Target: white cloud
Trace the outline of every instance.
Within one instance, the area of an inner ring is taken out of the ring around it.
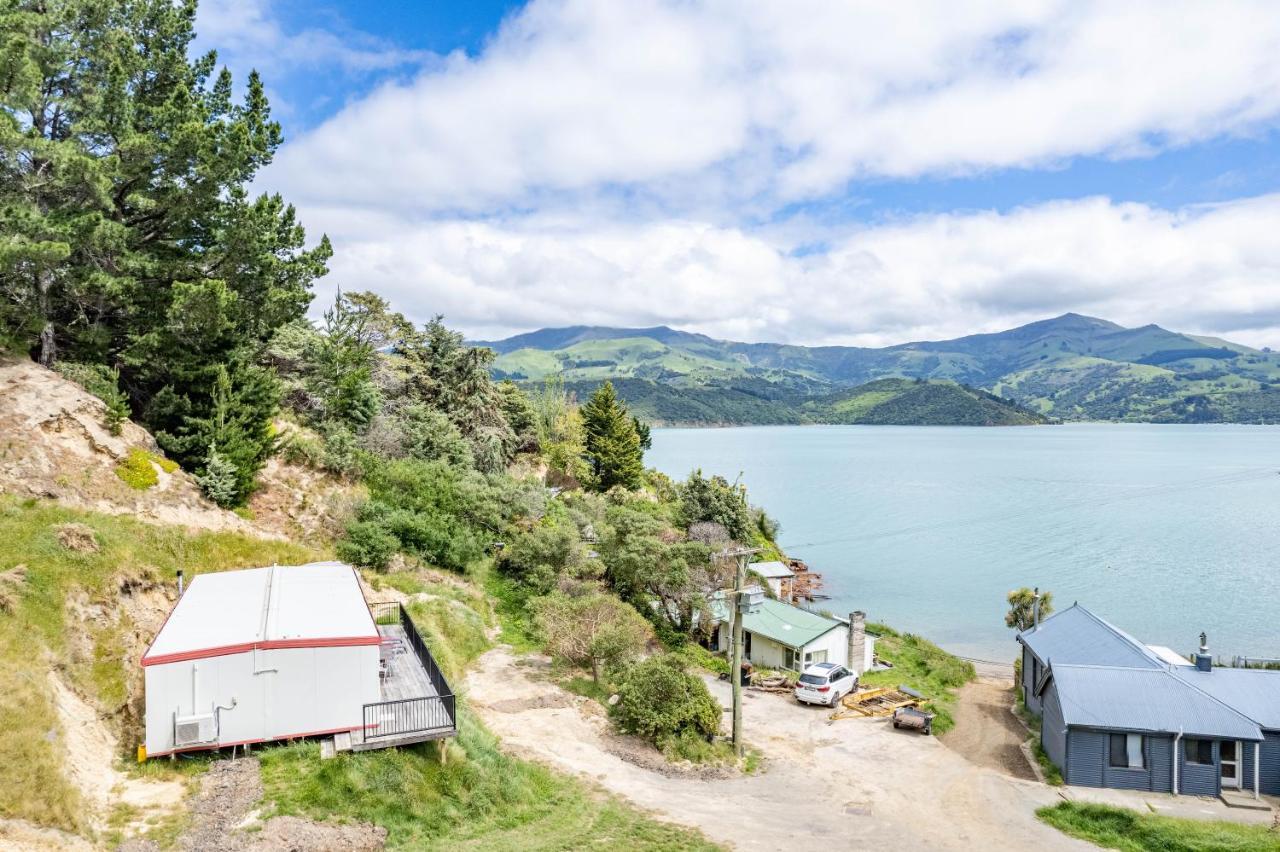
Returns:
[[[1013,211],[921,216],[891,224],[849,230],[833,239],[826,253],[800,257],[749,232],[687,220],[645,225],[442,222],[411,224],[380,213],[367,220],[343,208],[316,212],[317,225],[345,228],[328,286],[377,289],[410,315],[422,318],[438,312],[475,337],[495,336],[545,325],[587,324],[632,325],[666,324],[732,339],[875,345],[996,330],[1071,310],[1139,326],[1153,321],[1179,331],[1222,334],[1258,346],[1280,342],[1280,194],[1226,204],[1169,211],[1099,199],[1053,203]]]
[[[422,212],[500,210],[625,189],[677,210],[713,197],[719,206],[765,197],[767,204],[839,193],[848,181],[868,176],[906,177],[1045,165],[1080,154],[1126,156],[1228,134],[1254,133],[1280,116],[1280,15],[1270,0],[1206,3],[1197,0],[977,2],[871,4],[726,0],[614,3],[565,0],[534,3],[508,21],[480,57],[455,54],[408,82],[390,83],[285,149],[271,177],[298,196]]]
[[[283,79],[293,75],[338,72],[343,75],[358,77],[424,64],[436,58],[429,52],[403,49],[387,41],[333,22],[330,28],[317,26],[289,27],[276,15],[270,0],[201,0],[198,7],[196,50],[200,53],[212,48],[217,50],[219,63],[232,68],[241,84],[251,69],[261,72],[271,92],[273,105],[287,114],[297,108],[280,95],[278,87]]]
[[[296,202],[311,233],[328,232],[338,251],[326,287],[377,289],[416,320],[440,311],[472,336],[494,336],[544,325],[664,323],[734,339],[877,344],[995,330],[1072,309],[1139,326],[1152,321],[1185,331],[1227,334],[1243,342],[1280,343],[1280,196],[1175,211],[1095,199],[992,212],[921,216],[863,226],[808,221],[788,208],[796,200],[848,199],[850,183],[869,178],[919,179],[1000,169],[1053,167],[1080,155],[1130,157],[1214,138],[1268,132],[1280,121],[1280,16],[1270,0],[1206,3],[1190,0],[867,3],[638,0],[631,3],[537,0],[508,19],[480,55],[439,57],[412,79],[386,83],[285,146],[259,183]],[[268,18],[261,35],[230,19],[221,32],[241,51],[275,49],[313,61],[307,38],[336,63],[378,63],[377,46],[286,32]],[[264,16],[262,0],[221,0],[248,10]]]

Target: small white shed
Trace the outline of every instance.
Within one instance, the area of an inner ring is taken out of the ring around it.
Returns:
[[[380,701],[380,635],[352,567],[341,563],[315,563],[203,574],[194,578],[142,658],[145,686],[145,745],[147,756],[362,730],[364,704]]]

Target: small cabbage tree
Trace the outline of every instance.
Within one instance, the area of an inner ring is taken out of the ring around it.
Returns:
[[[1015,629],[1020,632],[1028,629],[1034,625],[1035,619],[1034,605],[1036,595],[1038,591],[1023,587],[1008,592],[1007,599],[1009,609],[1005,617],[1006,626]],[[1039,618],[1043,619],[1053,612],[1052,593],[1047,592],[1040,592]]]

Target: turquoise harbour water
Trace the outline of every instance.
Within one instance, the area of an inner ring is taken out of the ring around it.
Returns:
[[[1192,651],[1203,629],[1215,654],[1280,657],[1280,427],[1083,424],[1013,428],[816,426],[707,429],[655,429],[647,464],[680,479],[696,467],[746,483],[753,501],[781,522],[783,548],[823,574],[830,600],[817,605],[840,613],[864,608],[872,619],[924,635],[956,653],[1003,662],[1017,655],[1012,633],[1002,624],[1007,590],[1024,585],[1050,589],[1059,609],[1077,600],[1147,643]]]

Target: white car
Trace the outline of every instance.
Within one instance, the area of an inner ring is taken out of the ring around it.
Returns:
[[[827,705],[835,708],[840,699],[858,687],[858,677],[845,668],[834,663],[818,663],[808,667],[801,675],[794,692],[796,699],[802,703]]]

